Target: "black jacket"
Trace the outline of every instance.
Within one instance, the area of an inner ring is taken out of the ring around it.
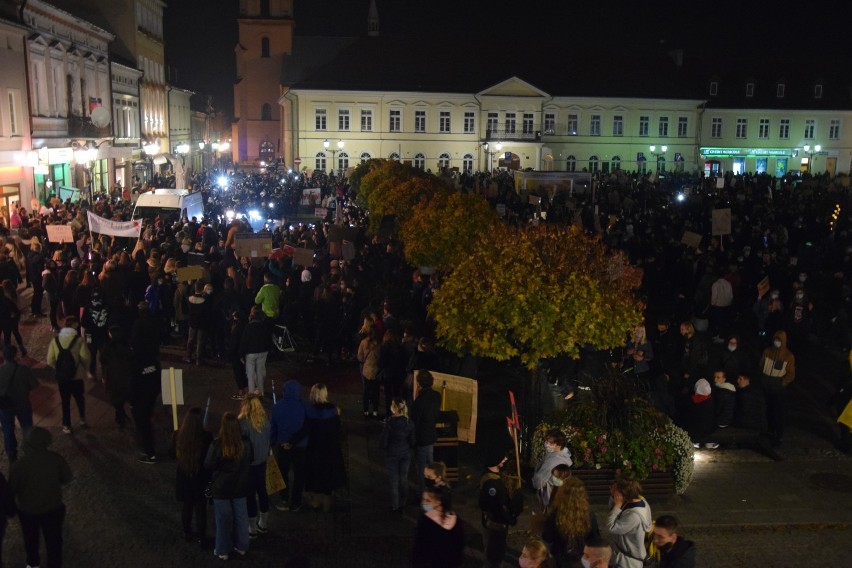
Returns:
[[[441,403],[441,397],[439,393],[431,389],[422,390],[412,404],[411,419],[414,423],[415,429],[415,440],[416,446],[426,446],[434,444],[437,440],[437,431],[436,426]]]
[[[386,455],[390,457],[398,457],[410,454],[415,444],[415,435],[413,422],[404,416],[393,416],[386,419],[380,438],[380,447],[385,450]]]
[[[695,568],[696,550],[693,542],[679,537],[671,547],[667,549],[660,549],[660,559],[659,568]]]
[[[767,431],[766,405],[765,396],[763,392],[755,386],[750,385],[737,391],[737,404],[735,412],[735,424],[740,427],[755,430],[761,433]]]
[[[239,353],[242,358],[247,354],[252,354],[268,352],[271,347],[271,333],[266,321],[262,320],[259,321],[250,321],[243,331],[240,341]]]
[[[235,499],[248,497],[250,483],[249,473],[250,465],[253,459],[252,443],[245,437],[243,441],[245,450],[241,459],[233,459],[222,457],[221,443],[219,439],[214,440],[209,449],[203,467],[210,472],[211,480],[211,488],[213,499]]]
[[[714,385],[712,393],[712,399],[714,403],[716,425],[721,427],[733,424],[734,418],[734,413],[736,405],[736,392],[728,388],[719,387],[718,385]]]

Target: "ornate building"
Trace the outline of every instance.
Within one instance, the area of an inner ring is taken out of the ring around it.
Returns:
[[[28,93],[25,54],[25,40],[28,30],[24,27],[4,19],[5,14],[0,10],[0,69],[4,70],[0,76],[0,213],[8,220],[10,207],[18,202],[29,210],[33,189],[32,168],[37,166],[37,155],[32,152],[27,112],[28,104]]]

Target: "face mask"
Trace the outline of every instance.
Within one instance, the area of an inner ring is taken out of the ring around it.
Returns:
[[[773,344],[776,349],[780,349],[782,345],[782,343],[780,340],[777,340],[773,341]]]
[[[581,561],[583,568],[591,568],[591,561],[588,560],[584,558],[582,558]]]
[[[426,512],[432,511],[434,507],[430,504],[422,504],[422,509]]]
[[[807,276],[805,275],[800,275],[799,277],[799,281],[803,283],[807,280]]]
[[[564,484],[562,479],[555,476],[551,476],[550,479],[550,484],[556,487],[560,487]]]
[[[797,293],[796,295],[796,299],[798,300],[802,300],[804,298],[804,294],[802,293]]]
[[[185,254],[190,248],[190,246],[188,245],[181,245],[181,249]]]
[[[162,279],[158,279],[158,281],[157,281],[159,285],[160,285],[164,284],[164,280]]]
[[[774,293],[772,294],[771,295],[771,299],[776,300],[779,298],[779,294],[775,293]]]
[[[729,344],[728,346],[728,350],[731,352],[733,352],[736,350],[737,346],[738,345],[733,344]]]
[[[546,443],[545,444],[545,448],[548,453],[552,453],[556,451],[556,447],[554,444]]]

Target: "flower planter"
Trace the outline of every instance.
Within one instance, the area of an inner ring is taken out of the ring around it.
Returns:
[[[597,503],[606,502],[610,495],[610,486],[614,482],[616,475],[614,468],[603,468],[599,469],[573,469],[571,475],[583,481],[590,501]],[[675,494],[675,480],[673,471],[653,472],[646,479],[641,481],[643,495],[650,501],[669,498]]]

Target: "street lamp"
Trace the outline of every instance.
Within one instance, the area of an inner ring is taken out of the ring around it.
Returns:
[[[72,141],[72,147],[76,163],[84,167],[84,174],[86,187],[90,204],[93,201],[93,178],[91,169],[92,163],[98,156],[98,146],[94,143]]]
[[[337,152],[343,150],[344,146],[344,141],[341,139],[338,140],[337,145],[337,149],[330,148],[330,143],[328,139],[323,140],[323,146],[326,150],[330,150],[332,153],[332,166],[331,170],[334,171],[335,157]],[[337,174],[340,175],[340,172]]]
[[[655,157],[655,159],[657,166],[657,174],[659,175],[664,169],[664,165],[665,155],[668,149],[667,145],[662,145],[660,148],[661,152],[657,153],[655,145],[650,145],[649,149],[651,154]],[[664,159],[663,160],[663,167],[661,168],[660,158]]]
[[[814,155],[818,155],[821,151],[821,145],[817,144],[812,149],[811,146],[807,144],[803,146],[803,151],[809,155],[808,162],[808,167],[807,172],[812,174],[812,169],[813,159]]]
[[[493,149],[487,142],[483,145],[485,149],[489,155],[489,159],[488,163],[489,171],[493,171],[492,164],[493,166],[493,154],[498,153],[502,150],[503,146],[502,142],[497,141],[493,146]]]
[[[159,151],[159,145],[156,141],[152,141],[143,145],[143,150],[145,154],[149,160],[150,166],[150,176],[149,180],[153,183],[154,171],[154,155]]]

